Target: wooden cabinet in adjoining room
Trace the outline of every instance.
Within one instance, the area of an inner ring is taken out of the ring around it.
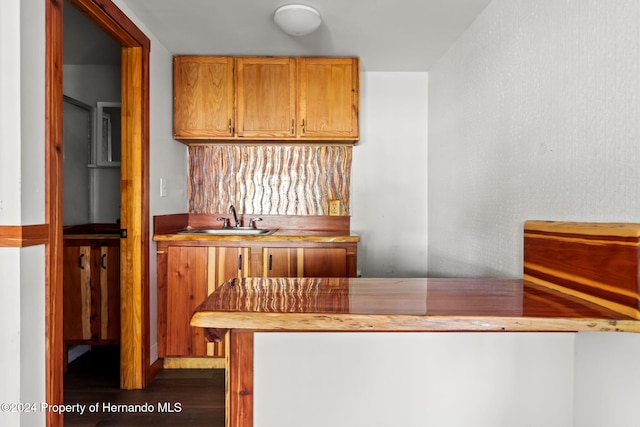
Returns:
[[[297,59],[298,88],[298,114],[299,134],[300,138],[334,138],[338,139],[347,138],[359,139],[358,111],[359,107],[359,61],[355,58],[322,58],[311,57]]]
[[[263,262],[262,277],[348,277],[349,275],[347,268],[347,249],[339,247],[335,248],[269,247],[263,248]]]
[[[159,253],[158,271],[164,271],[165,279],[159,281],[159,321],[167,326],[159,332],[160,357],[201,357],[205,356],[224,357],[224,342],[216,343],[208,343],[203,334],[202,329],[190,327],[190,319],[196,307],[222,283],[231,278],[249,276],[250,266],[249,249],[236,247],[179,246],[171,245]]]
[[[120,264],[119,239],[88,239],[65,239],[63,259],[63,339],[67,345],[89,344],[94,345],[119,343],[120,335]]]
[[[176,56],[174,60],[174,138],[179,139],[184,138],[189,139],[232,138],[235,124],[234,104],[235,100],[234,85],[234,57],[206,56]]]

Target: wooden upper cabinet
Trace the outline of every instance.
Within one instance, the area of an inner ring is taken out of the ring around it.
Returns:
[[[234,117],[234,57],[198,56],[179,56],[174,58],[174,138],[179,139],[196,139],[229,138],[233,137]]]
[[[233,57],[179,56],[174,58],[174,138],[186,143],[201,143],[205,140],[233,142],[260,141],[301,142],[334,142],[345,143],[356,142],[359,138],[359,58],[285,57]]]
[[[296,67],[294,58],[284,57],[241,57],[236,59],[236,78],[237,136],[245,138],[270,139],[275,138],[292,138],[295,133],[296,90],[295,85]]]
[[[358,140],[359,136],[358,114],[359,110],[359,60],[355,58],[298,58],[298,131],[301,138],[317,139]]]

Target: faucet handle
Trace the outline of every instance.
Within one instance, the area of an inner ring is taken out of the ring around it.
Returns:
[[[221,217],[217,218],[217,221],[222,221],[223,223],[222,229],[223,228],[229,228],[229,219],[224,217]]]
[[[249,228],[255,228],[255,222],[260,221],[262,221],[262,218],[251,218],[249,222]]]

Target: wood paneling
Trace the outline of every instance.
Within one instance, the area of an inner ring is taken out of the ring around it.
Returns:
[[[576,223],[536,221],[526,221],[524,231],[524,277],[528,280],[584,298],[630,316],[640,319],[640,224]]]

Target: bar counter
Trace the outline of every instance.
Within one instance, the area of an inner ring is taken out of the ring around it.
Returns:
[[[466,279],[426,278],[404,279],[338,278],[246,278],[229,280],[208,297],[197,309],[191,321],[193,326],[214,329],[227,329],[321,331],[584,331],[609,331],[640,332],[640,321],[621,313],[574,296],[524,280],[490,279],[474,278]]]
[[[640,224],[606,224],[527,221],[524,226],[523,279],[457,278],[254,278],[232,279],[222,284],[196,309],[190,324],[204,329],[207,340],[225,341],[227,380],[226,418],[228,427],[320,425],[353,425],[368,416],[366,425],[402,425],[402,415],[413,425],[427,425],[430,417],[448,421],[457,411],[460,392],[474,390],[465,402],[477,402],[475,412],[466,408],[469,418],[453,425],[495,426],[498,420],[512,419],[504,425],[568,426],[573,416],[574,401],[583,413],[593,406],[574,387],[574,381],[586,381],[598,374],[603,382],[613,383],[619,400],[637,402],[634,392],[629,398],[621,386],[629,372],[614,373],[598,354],[605,352],[610,341],[615,343],[606,357],[635,361],[640,349],[636,335],[640,329]],[[367,408],[386,408],[372,415],[369,409],[339,411],[342,401],[358,402],[373,389],[385,396],[374,403],[367,401]],[[369,382],[391,370],[387,383],[402,379],[397,393]],[[376,357],[394,347],[400,340],[410,342],[403,350],[385,359]],[[448,400],[442,392],[452,380],[461,385]],[[305,383],[296,380],[309,377],[309,368],[320,373]],[[328,397],[318,392],[329,376]],[[283,414],[302,408],[286,423]],[[373,338],[374,344],[365,349],[364,336]],[[478,421],[488,410],[493,418],[485,422]],[[413,406],[405,403],[416,395],[422,396]],[[501,384],[488,393],[483,384]],[[434,357],[440,349],[457,350]],[[323,412],[329,417],[313,424]],[[391,413],[393,423],[381,421]],[[482,376],[492,367],[490,378]],[[540,416],[539,420],[529,425],[530,419]],[[334,422],[339,413],[343,424]],[[443,369],[447,376],[433,374]],[[331,375],[340,371],[340,379]],[[511,412],[516,407],[527,410]],[[444,345],[435,343],[441,337]]]

